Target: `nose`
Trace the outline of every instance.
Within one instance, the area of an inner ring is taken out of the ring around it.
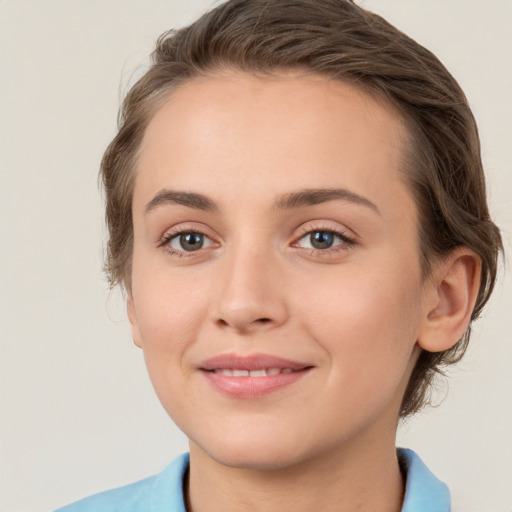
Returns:
[[[285,323],[288,317],[285,296],[285,291],[282,285],[282,277],[276,257],[263,250],[252,248],[241,248],[232,252],[231,257],[225,259],[223,270],[217,282],[217,289],[218,295],[213,307],[213,320],[221,328],[232,329],[240,333],[247,333],[275,328]]]

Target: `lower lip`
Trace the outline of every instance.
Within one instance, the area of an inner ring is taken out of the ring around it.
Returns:
[[[243,399],[256,398],[273,392],[295,383],[306,375],[311,368],[306,368],[295,372],[261,377],[233,377],[209,371],[202,370],[202,373],[213,388],[230,397]]]

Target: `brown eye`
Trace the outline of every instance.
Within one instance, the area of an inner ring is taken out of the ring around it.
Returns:
[[[192,252],[199,250],[203,248],[211,245],[211,240],[207,236],[197,232],[183,232],[176,235],[169,239],[169,245],[172,249],[177,251]]]

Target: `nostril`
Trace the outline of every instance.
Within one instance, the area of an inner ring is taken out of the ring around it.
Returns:
[[[232,323],[222,318],[217,319],[217,325],[222,328],[230,327],[230,325],[242,330],[249,328],[251,324],[254,326],[259,325],[263,326],[272,323],[272,319],[265,317],[261,317],[263,318],[258,318],[252,321],[247,323],[243,323],[243,325],[238,325],[234,320]]]

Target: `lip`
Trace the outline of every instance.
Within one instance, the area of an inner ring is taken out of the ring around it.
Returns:
[[[259,397],[273,392],[295,383],[309,373],[313,366],[309,364],[273,356],[268,354],[253,354],[249,355],[231,354],[222,354],[206,360],[199,365],[200,372],[214,389],[229,397],[246,399]],[[260,376],[235,376],[218,372],[222,370],[244,370],[249,372],[267,370],[269,369],[280,369],[283,373]]]

